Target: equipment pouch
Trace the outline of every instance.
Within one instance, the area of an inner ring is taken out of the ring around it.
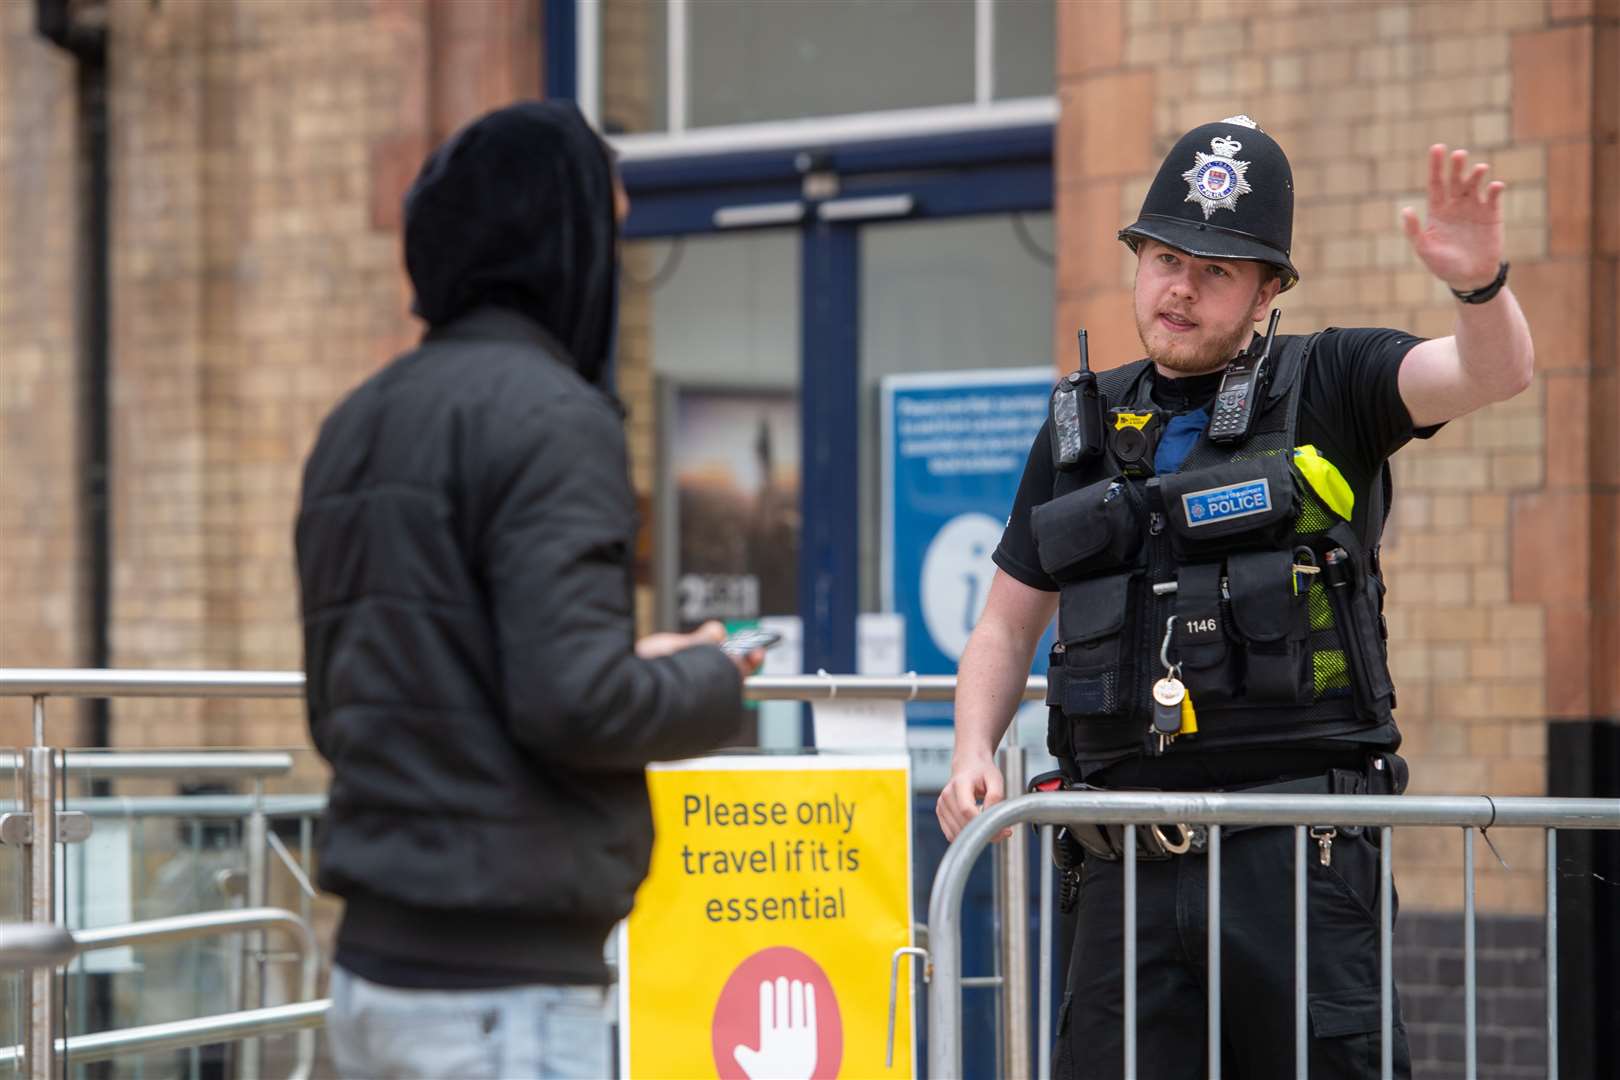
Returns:
[[[1191,562],[1233,551],[1283,547],[1291,535],[1300,509],[1300,497],[1294,470],[1285,455],[1270,455],[1166,476],[1159,480],[1174,551],[1179,562]]]
[[[1175,626],[1172,638],[1172,654],[1182,668],[1181,677],[1197,701],[1211,703],[1229,701],[1238,695],[1241,684],[1241,650],[1233,643],[1230,606],[1222,601],[1222,563],[1198,563],[1181,567],[1177,573],[1177,590],[1175,594]]]
[[[1130,614],[1132,573],[1125,573],[1068,583],[1062,587],[1059,603],[1058,636],[1063,649],[1060,672],[1049,673],[1049,704],[1059,707],[1067,717],[1109,717],[1119,715],[1126,707],[1126,698],[1133,684],[1134,656],[1124,643],[1132,620]]]
[[[1060,581],[1103,573],[1135,564],[1140,550],[1144,531],[1138,498],[1126,483],[1118,480],[1104,480],[1064,495],[1033,508],[1031,523],[1042,571]]]
[[[1291,551],[1234,553],[1226,562],[1234,628],[1246,647],[1244,694],[1251,701],[1308,705],[1313,700],[1314,680],[1306,646],[1309,629],[1305,596],[1296,594]]]
[[[1354,699],[1359,713],[1369,721],[1380,721],[1387,710],[1393,689],[1388,670],[1379,622],[1379,581],[1348,557],[1343,557],[1324,570],[1328,592],[1347,658]]]
[[[1409,778],[1409,771],[1406,761],[1396,753],[1384,751],[1370,754],[1368,773],[1368,790],[1371,795],[1400,795],[1405,792]]]

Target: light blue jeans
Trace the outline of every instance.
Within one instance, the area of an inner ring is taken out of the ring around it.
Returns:
[[[343,1080],[476,1080],[493,1077],[502,1080],[599,1080],[610,1076],[610,994],[602,987],[533,985],[486,990],[420,990],[378,985],[334,965],[331,981],[332,1008],[326,1025],[336,1068]]]

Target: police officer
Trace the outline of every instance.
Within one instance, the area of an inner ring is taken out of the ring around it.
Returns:
[[[1526,389],[1534,366],[1529,328],[1506,282],[1500,184],[1462,150],[1430,147],[1427,216],[1404,209],[1401,225],[1419,261],[1456,295],[1454,335],[1426,341],[1394,329],[1328,329],[1312,334],[1257,333],[1276,296],[1299,280],[1290,258],[1294,184],[1283,150],[1245,116],[1196,127],[1175,143],[1150,188],[1137,221],[1118,234],[1137,256],[1133,311],[1146,358],[1098,374],[1060,379],[1051,416],[1033,445],[996,561],[988,603],[960,661],[952,776],[936,805],[947,838],[1005,794],[992,755],[1015,710],[1036,643],[1055,615],[1059,626],[1049,674],[1049,744],[1069,783],[1105,789],[1322,793],[1398,792],[1405,784],[1382,629],[1378,544],[1390,495],[1387,458],[1412,437],[1426,438],[1446,421]],[[1223,1066],[1229,1076],[1294,1075],[1292,829],[1223,829]],[[1312,1078],[1375,1076],[1379,1059],[1378,857],[1375,830],[1314,829],[1308,870],[1309,1068]],[[1203,830],[1139,829],[1137,1050],[1140,1075],[1151,1080],[1204,1076],[1207,930]],[[1053,1058],[1059,1076],[1122,1076],[1122,877],[1117,830],[1073,829],[1062,846],[1082,856],[1077,933]],[[1396,1028],[1397,1073],[1410,1074],[1404,1028]]]

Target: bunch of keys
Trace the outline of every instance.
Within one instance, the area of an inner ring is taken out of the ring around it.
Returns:
[[[1176,619],[1172,616],[1167,623],[1167,629],[1161,648],[1161,661],[1166,669],[1166,675],[1154,683],[1152,690],[1154,701],[1151,734],[1157,740],[1157,753],[1163,754],[1172,740],[1180,735],[1195,734],[1198,729],[1190,695],[1180,677],[1180,665],[1172,663],[1169,658],[1169,649]]]
[[[1179,670],[1172,667],[1165,677],[1154,683],[1152,690],[1154,701],[1152,732],[1157,741],[1157,753],[1163,754],[1171,741],[1180,734],[1182,706],[1187,697],[1185,686],[1178,677]]]

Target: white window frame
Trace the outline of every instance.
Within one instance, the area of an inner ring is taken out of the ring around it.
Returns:
[[[689,126],[689,57],[687,0],[666,0],[668,130],[660,132],[615,136],[610,140],[624,160],[647,160],[678,156],[783,149],[810,144],[837,144],[887,138],[960,133],[1039,124],[1056,124],[1059,107],[1055,95],[994,101],[994,17],[996,0],[975,0],[974,99],[971,103],[878,111],[790,120],[693,128]],[[576,0],[576,101],[592,124],[600,124],[601,94],[601,0]]]

